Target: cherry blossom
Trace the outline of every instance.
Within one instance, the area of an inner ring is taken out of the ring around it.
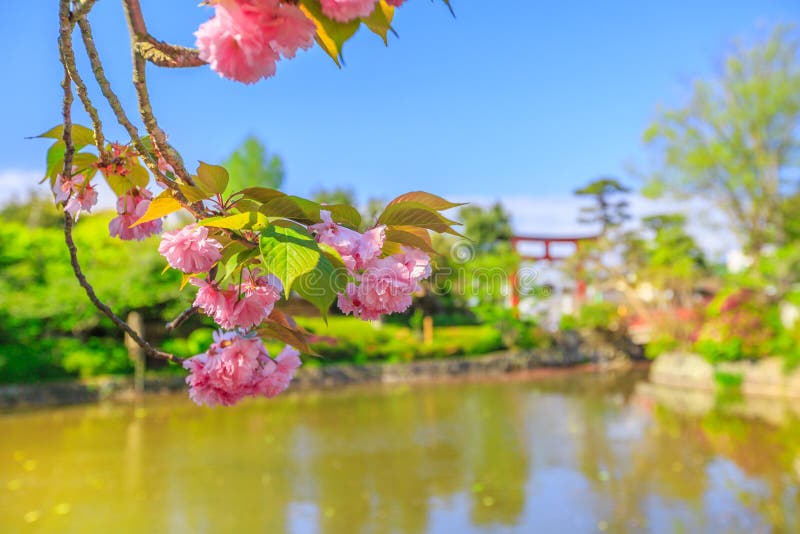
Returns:
[[[183,365],[190,373],[186,380],[190,388],[189,394],[193,401],[198,404],[231,406],[246,396],[258,396],[273,397],[284,391],[288,386],[296,370],[301,364],[298,351],[290,347],[285,347],[274,361],[269,355],[260,339],[254,336],[248,336],[233,332],[222,333],[214,332],[214,341],[207,351],[184,361]]]
[[[355,19],[370,16],[375,7],[377,0],[321,0],[321,4],[323,13],[330,18],[340,22],[348,22]]]
[[[308,227],[315,234],[316,240],[332,247],[339,253],[345,265],[350,272],[354,273],[363,269],[371,261],[380,255],[385,239],[385,226],[381,225],[371,229],[363,234],[343,226],[339,225],[332,220],[330,211],[321,210],[320,215],[323,222]]]
[[[109,232],[112,237],[118,237],[123,240],[142,240],[154,234],[161,232],[162,226],[162,220],[158,219],[133,226],[131,226],[145,214],[153,197],[152,193],[148,189],[133,188],[118,199],[116,206],[118,216],[111,220],[109,224]]]
[[[193,279],[189,282],[199,288],[194,302],[195,306],[214,319],[217,324],[226,329],[231,330],[237,328],[245,329],[255,327],[262,323],[272,312],[274,305],[280,298],[280,283],[272,276],[258,276],[258,269],[249,270],[245,268],[242,272],[241,284],[229,284],[227,289],[220,289],[216,283],[198,279]]]
[[[249,84],[274,75],[277,61],[282,56],[292,58],[298,49],[307,49],[312,46],[316,27],[297,6],[275,0],[220,0],[214,3],[215,16],[201,25],[195,33],[200,58],[208,62],[212,69],[224,77]]]
[[[185,273],[199,273],[208,271],[215,263],[221,259],[221,253],[222,245],[215,239],[208,237],[208,228],[194,224],[190,224],[176,231],[164,233],[158,249],[159,253],[165,257],[170,266]]]
[[[57,177],[53,187],[56,202],[60,202],[64,203],[64,211],[70,214],[73,219],[77,220],[81,211],[90,212],[93,206],[97,203],[98,195],[96,190],[90,183],[86,183],[85,176],[81,174],[77,174],[69,178],[64,178],[61,174]]]
[[[429,256],[423,252],[416,249],[405,248],[402,253],[371,261],[357,279],[357,283],[348,283],[345,293],[338,296],[338,307],[346,314],[352,314],[366,320],[377,320],[381,315],[403,312],[412,304],[412,294],[420,289],[419,281],[431,275]]]

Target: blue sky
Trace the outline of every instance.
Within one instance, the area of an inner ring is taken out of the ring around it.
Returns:
[[[361,33],[345,46],[346,68],[340,70],[317,48],[279,65],[277,76],[249,87],[222,79],[207,68],[180,70],[148,69],[157,116],[186,161],[220,162],[248,133],[257,135],[284,158],[288,172],[286,189],[301,196],[321,187],[346,186],[354,188],[362,201],[371,196],[390,197],[408,190],[424,189],[446,196],[480,200],[503,199],[513,204],[518,225],[541,226],[561,215],[565,225],[575,217],[569,191],[596,176],[610,174],[626,178],[626,163],[642,159],[641,133],[659,105],[680,102],[692,79],[711,73],[735,36],[753,35],[759,24],[800,20],[800,4],[795,0],[622,1],[592,2],[454,0],[455,20],[439,1],[411,0],[397,13],[394,25],[400,37],[391,39],[388,49],[371,33]],[[10,2],[0,25],[0,47],[6,52],[3,71],[10,75],[0,89],[0,184],[15,189],[42,170],[46,142],[23,139],[59,123],[60,68],[56,56],[56,1]],[[100,49],[115,88],[125,102],[133,103],[127,33],[119,1],[99,1],[91,17]],[[164,40],[191,45],[195,28],[210,16],[211,9],[197,7],[197,0],[142,0],[151,33]],[[127,140],[105,109],[110,138]],[[532,220],[537,209],[551,215]]]

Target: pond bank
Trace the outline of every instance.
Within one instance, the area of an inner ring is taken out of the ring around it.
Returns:
[[[317,389],[354,384],[385,383],[411,383],[433,381],[475,379],[520,373],[538,369],[560,369],[577,368],[588,363],[594,368],[589,359],[570,351],[564,352],[555,349],[523,352],[507,351],[481,356],[469,356],[430,360],[422,360],[403,363],[337,364],[301,367],[291,385],[292,390]],[[69,381],[40,384],[10,385],[0,386],[0,409],[52,406],[91,403],[106,400],[126,400],[134,397],[132,377],[103,377],[84,381]],[[145,392],[149,394],[163,394],[185,389],[184,376],[149,377],[145,382]],[[628,365],[628,361],[614,360],[602,368],[617,367]]]
[[[747,396],[759,397],[800,399],[800,369],[786,370],[783,360],[774,356],[755,361],[722,362],[714,365],[699,355],[691,353],[676,353],[661,354],[652,364],[649,379],[653,384],[675,388],[714,392],[722,387],[731,386]]]

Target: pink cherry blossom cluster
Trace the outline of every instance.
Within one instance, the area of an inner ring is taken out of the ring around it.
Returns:
[[[411,305],[413,293],[421,290],[419,282],[431,275],[430,258],[420,250],[403,247],[405,252],[370,261],[363,272],[356,276],[357,283],[348,283],[345,294],[338,295],[338,307],[346,314],[352,314],[366,320],[377,320],[382,315],[403,312]]]
[[[73,219],[77,220],[81,211],[90,212],[93,206],[97,203],[98,195],[96,189],[89,183],[85,179],[84,175],[80,174],[76,174],[70,178],[65,178],[61,175],[57,176],[53,189],[56,202],[63,203],[65,212],[69,213]]]
[[[116,206],[118,215],[109,222],[109,232],[112,237],[118,237],[123,240],[142,240],[154,234],[160,233],[162,228],[162,220],[158,219],[133,226],[132,225],[145,214],[153,197],[152,193],[148,189],[134,187],[118,199]]]
[[[188,274],[208,272],[218,260],[222,257],[220,252],[222,245],[216,240],[208,237],[208,228],[191,224],[175,231],[164,233],[158,251],[166,259],[170,266]]]
[[[190,372],[187,382],[190,387],[190,396],[197,404],[218,405],[233,405],[245,396],[275,396],[287,388],[294,371],[300,364],[297,351],[287,346],[274,360],[270,358],[261,341],[252,331],[269,317],[281,295],[282,285],[274,275],[261,276],[257,268],[243,266],[238,283],[229,283],[225,289],[213,277],[214,267],[222,258],[222,245],[210,235],[207,227],[192,224],[164,234],[158,249],[170,266],[187,274],[210,273],[200,277],[192,277],[189,282],[198,288],[193,305],[214,320],[225,332],[216,333],[214,342],[208,350],[185,361],[184,365]],[[430,257],[418,249],[404,248],[401,253],[382,257],[386,228],[382,224],[362,233],[335,223],[329,210],[321,210],[321,222],[308,227],[318,241],[335,249],[341,257],[351,279],[344,293],[339,295],[338,305],[343,312],[368,320],[378,319],[381,315],[403,311],[410,306],[413,293],[420,290],[419,282],[431,274]]]
[[[295,4],[277,0],[215,0],[213,4],[215,9],[214,17],[201,25],[195,33],[200,58],[209,63],[212,69],[223,77],[246,83],[254,83],[260,79],[274,75],[277,61],[282,57],[293,58],[298,49],[308,49],[313,45],[316,26]]]
[[[301,364],[298,351],[288,345],[272,360],[259,337],[243,335],[235,332],[221,333],[217,332],[214,336],[214,342],[207,351],[184,361],[183,366],[191,372],[185,381],[190,387],[190,397],[198,404],[231,406],[246,396],[261,396],[272,398],[287,389],[295,371]]]
[[[348,22],[355,19],[368,16],[372,13],[378,0],[321,0],[321,6],[324,14],[334,20],[341,22]]]
[[[275,303],[280,299],[281,283],[273,276],[260,276],[258,270],[244,267],[238,284],[229,284],[227,289],[221,289],[209,274],[203,278],[191,278],[190,282],[199,288],[193,305],[214,319],[226,332],[215,333],[214,342],[208,350],[185,361],[183,366],[191,372],[186,381],[190,387],[190,396],[198,404],[231,406],[247,395],[273,397],[286,389],[296,368],[301,364],[296,350],[287,345],[274,361],[270,358],[261,341],[255,334],[246,332],[258,326],[272,313]],[[215,239],[210,237],[206,227],[191,224],[178,230],[164,233],[158,250],[172,267],[189,274],[209,272],[221,258],[222,245]]]
[[[195,34],[199,57],[206,62],[222,77],[250,84],[275,74],[277,61],[282,57],[293,58],[299,49],[307,49],[313,46],[316,26],[294,2],[278,0],[208,0],[215,7],[215,14],[211,19],[200,25]],[[374,10],[379,0],[320,0],[322,12],[328,17],[342,23],[369,16]],[[390,6],[401,6],[405,0],[386,0]]]
[[[241,282],[237,284],[229,284],[227,289],[221,289],[216,282],[194,278],[189,282],[198,287],[198,292],[194,301],[194,306],[201,310],[223,328],[230,330],[237,328],[246,329],[257,327],[271,314],[275,303],[280,299],[281,283],[273,276],[258,276],[258,269],[251,270],[244,267],[241,274]]]
[[[321,0],[321,6],[324,14],[334,20],[341,22],[347,22],[359,18],[367,17],[372,14],[379,0]],[[405,0],[387,0],[387,4],[397,7],[403,4]]]
[[[385,226],[379,225],[362,234],[333,222],[330,211],[322,210],[321,215],[323,222],[309,226],[318,242],[326,244],[338,251],[354,282],[348,283],[345,293],[339,295],[337,304],[341,311],[368,320],[377,320],[382,315],[404,311],[412,304],[412,294],[421,289],[419,282],[431,275],[430,257],[418,249],[404,248],[402,253],[380,258],[385,238]]]

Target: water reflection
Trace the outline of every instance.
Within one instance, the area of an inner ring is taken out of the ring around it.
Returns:
[[[640,375],[568,375],[501,383],[353,388],[346,391],[298,394],[271,402],[253,402],[232,410],[200,410],[181,397],[149,398],[142,406],[98,406],[0,415],[0,532],[202,532],[241,531],[346,533],[441,532],[633,532],[716,531],[737,532],[800,531],[800,421],[792,410],[775,403],[719,402],[702,395],[672,392],[637,383]]]

